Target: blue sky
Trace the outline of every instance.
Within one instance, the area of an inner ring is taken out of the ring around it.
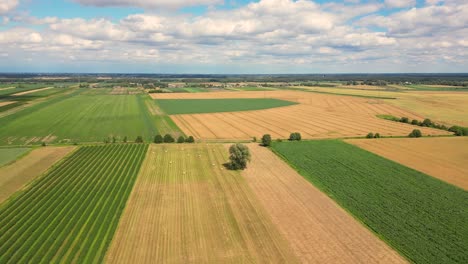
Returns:
[[[392,72],[468,72],[468,4],[463,0],[355,0],[329,1],[260,0],[256,1],[238,0],[14,0],[0,0],[0,72],[130,72],[165,73],[305,73]]]

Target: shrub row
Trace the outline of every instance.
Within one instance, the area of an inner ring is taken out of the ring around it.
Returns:
[[[410,121],[408,117],[403,117],[399,118],[394,116],[388,115],[380,115],[379,117],[389,120],[397,122],[405,123],[418,126],[425,127],[429,127],[448,131],[452,132],[457,136],[468,136],[468,127],[455,126],[449,127],[433,122],[429,119],[427,118],[422,121],[421,121],[414,119]],[[411,138],[411,133],[410,136]]]
[[[153,142],[157,144],[166,143],[172,143],[176,142],[175,138],[172,135],[168,134],[164,135],[164,138],[163,136],[158,134],[158,135],[155,136]],[[195,141],[192,135],[186,138],[183,136],[179,136],[177,140],[177,143],[194,143]]]
[[[261,139],[261,144],[266,147],[271,145],[272,139],[271,135],[269,134],[264,134]],[[288,140],[291,141],[300,141],[302,138],[301,134],[298,132],[293,132],[295,133],[291,133]],[[254,136],[253,141],[256,142],[256,137],[255,138]],[[277,139],[277,141],[281,142],[282,141],[281,139]]]

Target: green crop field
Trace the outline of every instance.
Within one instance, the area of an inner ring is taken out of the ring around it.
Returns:
[[[0,132],[0,145],[11,144],[38,143],[42,141],[55,142],[102,142],[105,138],[114,137],[120,140],[127,135],[129,141],[133,141],[136,137],[141,135],[145,140],[149,140],[158,132],[154,121],[145,104],[143,95],[83,95],[78,92],[45,102],[37,106],[30,107],[11,115],[1,118],[2,128]]]
[[[278,99],[260,98],[254,99],[162,99],[156,100],[157,104],[168,114],[184,114],[203,113],[226,112],[258,110],[293,105],[298,103]]]
[[[30,150],[30,148],[0,148],[0,167],[15,160],[20,156],[24,154]]]
[[[0,206],[0,263],[101,263],[115,231],[121,215],[133,186],[146,153],[148,145],[139,144],[122,144],[116,145],[82,147],[60,164],[32,184],[28,188]]]
[[[320,141],[292,142],[275,143],[272,148],[291,164],[308,180],[321,189],[403,255],[413,262],[418,263],[468,263],[468,227],[467,223],[468,215],[468,192],[406,167],[341,141],[327,140]]]

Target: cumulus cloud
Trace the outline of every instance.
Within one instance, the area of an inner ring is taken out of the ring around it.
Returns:
[[[153,9],[158,8],[178,8],[188,6],[214,5],[217,4],[222,3],[222,0],[74,0],[74,1],[83,5],[92,6],[104,7],[115,6],[125,6],[147,8]]]
[[[385,0],[385,3],[388,7],[393,8],[402,8],[415,6],[416,2],[416,0]],[[431,0],[433,1],[435,0]]]
[[[17,7],[19,3],[19,0],[0,0],[0,15],[4,15],[8,13]]]

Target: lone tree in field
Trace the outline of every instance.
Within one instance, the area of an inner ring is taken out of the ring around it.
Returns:
[[[135,138],[135,143],[143,143],[143,139],[142,136],[137,136],[136,140]]]
[[[159,134],[155,136],[154,139],[154,143],[158,144],[163,143],[163,137]]]
[[[400,122],[405,123],[409,123],[409,121],[408,117],[401,117]]]
[[[184,143],[185,142],[185,138],[183,136],[179,136],[178,141],[177,139],[177,143]]]
[[[367,134],[366,138],[374,138],[374,134],[371,132]]]
[[[374,138],[380,138],[381,137],[379,133],[376,133],[374,136]]]
[[[298,132],[293,132],[295,133],[291,133],[289,139],[291,141],[300,141],[302,138],[300,133]]]
[[[229,149],[230,156],[229,157],[230,161],[229,165],[228,165],[230,169],[235,170],[242,170],[246,168],[247,166],[247,162],[249,162],[251,158],[250,152],[247,146],[237,143],[239,144],[233,144]]]
[[[166,134],[164,137],[164,142],[167,143],[171,143],[175,142],[175,140],[170,134]]]
[[[269,134],[265,134],[264,136],[263,134],[261,141],[262,141],[262,145],[266,147],[271,145],[271,140],[272,142],[271,135]]]
[[[190,136],[186,138],[185,141],[185,142],[190,143],[194,143],[195,141],[193,136]]]
[[[422,136],[422,134],[420,130],[418,129],[414,129],[409,135],[409,137],[414,138],[418,138]]]

